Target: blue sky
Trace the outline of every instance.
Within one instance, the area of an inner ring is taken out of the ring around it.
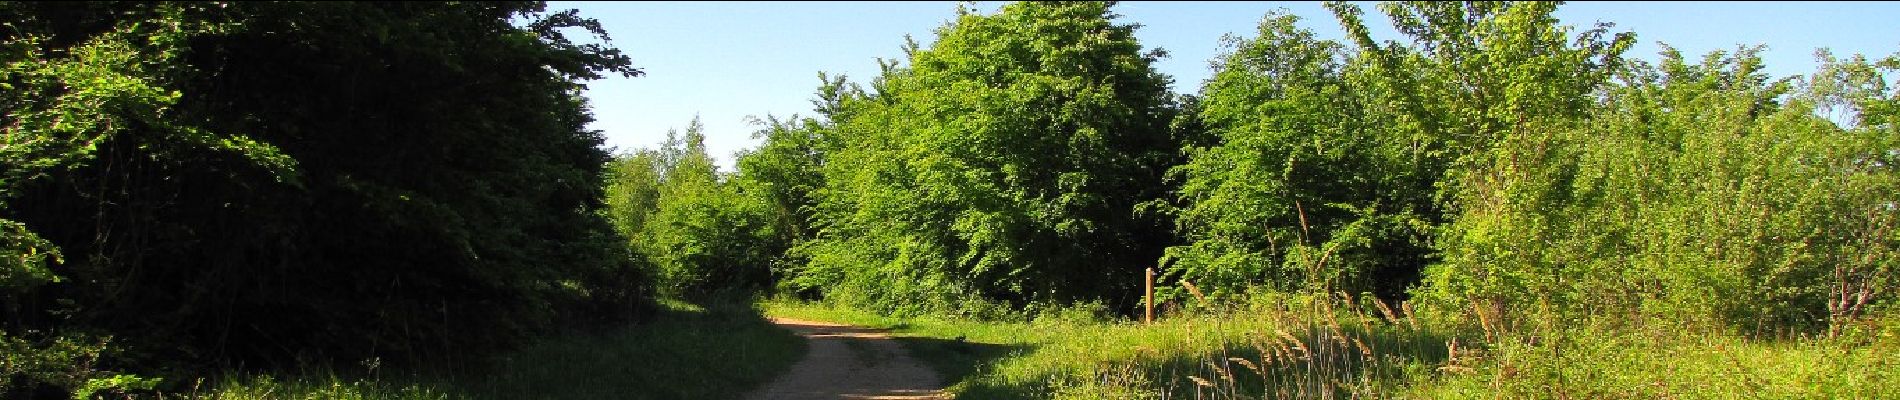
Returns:
[[[846,74],[860,83],[875,75],[877,58],[898,59],[907,33],[928,48],[936,30],[955,15],[956,2],[554,2],[549,3],[549,10],[574,9],[601,22],[617,45],[648,73],[639,78],[612,78],[590,83],[588,92],[597,120],[591,127],[604,131],[608,146],[624,150],[658,145],[669,129],[682,128],[697,115],[705,125],[709,152],[729,171],[733,152],[756,145],[747,116],[809,114],[818,71]],[[1640,44],[1627,55],[1653,60],[1662,41],[1692,56],[1745,44],[1767,44],[1763,57],[1769,72],[1779,77],[1813,71],[1815,48],[1828,47],[1838,56],[1860,53],[1874,58],[1900,52],[1900,2],[1575,2],[1558,8],[1562,22],[1584,28],[1599,21],[1616,23],[1613,31],[1637,32]],[[1210,74],[1209,62],[1219,51],[1223,34],[1251,36],[1260,18],[1272,9],[1285,9],[1303,18],[1302,25],[1324,38],[1344,37],[1331,16],[1318,2],[1136,2],[1121,2],[1115,9],[1124,22],[1142,24],[1135,34],[1145,46],[1165,48],[1172,56],[1156,65],[1157,70],[1174,77],[1176,92],[1194,92]],[[1376,37],[1396,40],[1385,19],[1369,4],[1364,4]],[[979,2],[975,8],[989,13],[1003,3]]]

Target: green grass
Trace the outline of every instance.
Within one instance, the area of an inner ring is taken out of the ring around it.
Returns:
[[[1334,301],[1285,297],[1252,305],[1171,316],[1151,325],[1072,318],[1046,318],[1029,322],[1003,322],[945,318],[893,318],[822,304],[775,301],[760,306],[771,315],[892,329],[915,355],[943,374],[952,394],[971,399],[1348,398],[1522,398],[1545,399],[1643,398],[1870,398],[1900,398],[1900,324],[1892,317],[1873,321],[1861,333],[1837,338],[1749,339],[1720,328],[1701,329],[1689,324],[1616,321],[1550,323],[1516,332],[1485,332],[1480,327],[1385,316],[1404,313],[1359,309]]]
[[[1029,321],[987,321],[951,318],[891,318],[859,310],[809,303],[770,301],[757,306],[770,315],[889,329],[910,352],[937,371],[958,397],[974,399],[1348,398],[1491,399],[1648,399],[1653,398],[1900,399],[1900,319],[1889,314],[1837,338],[1750,339],[1721,329],[1672,322],[1607,320],[1533,323],[1517,332],[1486,332],[1480,327],[1399,317],[1400,312],[1354,310],[1344,303],[1288,295],[1231,308],[1173,314],[1151,325],[1059,313]],[[551,339],[497,360],[490,372],[451,379],[400,378],[386,371],[381,379],[345,379],[326,373],[290,378],[263,376],[217,382],[196,399],[499,399],[660,398],[703,399],[733,398],[779,374],[802,354],[804,343],[795,336],[770,326],[752,309],[734,304],[707,308],[668,301],[665,314],[649,323],[603,334],[577,334]]]
[[[229,377],[212,384],[201,393],[197,389],[176,396],[193,399],[238,400],[242,399],[373,400],[441,400],[454,398],[449,392],[435,388],[427,384],[385,382],[374,379],[350,379],[327,374],[313,376],[309,375],[282,379],[269,375],[255,375],[241,378]]]
[[[386,399],[419,400],[456,399],[704,399],[735,398],[777,376],[803,355],[806,343],[798,336],[769,324],[754,310],[743,303],[710,303],[704,306],[675,301],[663,301],[661,315],[644,323],[603,332],[578,332],[550,338],[495,358],[478,371],[455,374],[409,374],[393,371],[373,371],[368,378],[348,378],[325,372],[284,376],[262,375],[231,377],[212,383],[198,393],[185,393],[178,397],[209,399]]]
[[[1767,398],[1772,399],[1900,399],[1900,346],[1889,321],[1887,331],[1832,338],[1802,338],[1754,340],[1712,329],[1672,324],[1614,328],[1574,327],[1540,337],[1545,343],[1531,344],[1528,339],[1509,340],[1480,355],[1486,358],[1472,370],[1446,374],[1431,384],[1412,388],[1413,397],[1426,398],[1630,399],[1676,398],[1689,399]]]

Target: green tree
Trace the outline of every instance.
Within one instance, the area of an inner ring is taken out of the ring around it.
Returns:
[[[1371,292],[1387,298],[1403,297],[1424,269],[1443,255],[1434,250],[1436,233],[1474,199],[1466,188],[1485,188],[1495,148],[1539,140],[1541,130],[1581,118],[1592,106],[1592,93],[1602,87],[1633,36],[1608,37],[1604,26],[1574,35],[1552,17],[1554,3],[1426,3],[1382,3],[1396,29],[1417,46],[1371,40],[1357,6],[1330,2],[1353,47],[1316,39],[1290,16],[1268,15],[1255,39],[1237,41],[1203,91],[1196,119],[1208,128],[1212,143],[1188,148],[1192,160],[1172,172],[1183,182],[1176,225],[1188,243],[1169,251],[1172,272],[1182,278],[1210,282],[1218,289],[1233,290],[1252,283],[1265,283],[1277,289]]]
[[[660,202],[660,189],[666,166],[659,151],[648,149],[639,149],[631,152],[615,156],[607,167],[604,213],[620,235],[627,240],[625,244],[630,250],[636,248],[649,219]]]
[[[571,43],[562,32],[571,27],[605,38],[597,23],[570,12],[545,13],[540,2],[452,3],[7,3],[0,3],[1,34],[6,138],[0,177],[4,224],[5,332],[93,332],[133,351],[110,363],[144,371],[227,362],[261,366],[302,358],[355,360],[370,356],[461,361],[460,355],[511,344],[563,320],[628,317],[646,291],[600,209],[603,153],[599,133],[583,129],[590,118],[578,84],[606,73],[638,75],[627,57],[604,45]]]
[[[908,48],[908,67],[887,63],[868,94],[835,87],[821,92],[821,113],[828,113],[837,147],[824,155],[822,188],[816,191],[813,224],[818,233],[796,251],[810,260],[793,272],[793,287],[822,291],[826,298],[888,310],[907,311],[951,310],[977,298],[1023,304],[1037,301],[1059,303],[1096,299],[1118,302],[1133,300],[1139,271],[1151,263],[1168,237],[1160,217],[1136,213],[1136,205],[1162,197],[1160,178],[1177,148],[1168,128],[1176,107],[1166,88],[1169,79],[1151,68],[1159,53],[1145,53],[1132,34],[1135,26],[1115,23],[1108,3],[1011,3],[992,16],[963,11],[954,22],[940,29],[932,49]]]
[[[1856,319],[1893,284],[1896,185],[1891,160],[1900,144],[1890,127],[1866,124],[1880,116],[1837,125],[1817,113],[1829,108],[1880,111],[1882,98],[1891,98],[1874,65],[1860,58],[1846,63],[1828,59],[1822,70],[1806,80],[1772,79],[1764,73],[1756,48],[1714,53],[1693,64],[1669,49],[1658,66],[1639,64],[1627,69],[1588,123],[1552,132],[1545,163],[1522,167],[1523,175],[1503,181],[1497,195],[1516,200],[1475,206],[1454,226],[1447,250],[1456,257],[1433,277],[1438,296],[1491,292],[1517,303],[1544,301],[1563,312],[1637,312],[1674,319],[1724,323],[1746,331],[1766,333],[1785,329],[1818,330],[1833,321]],[[1482,264],[1510,279],[1486,281],[1458,271]],[[1497,150],[1505,157],[1522,154],[1523,148]],[[1538,237],[1536,242],[1507,238]]]
[[[763,289],[771,283],[770,265],[779,248],[771,245],[773,234],[763,198],[742,193],[740,186],[719,172],[713,160],[706,152],[702,125],[695,118],[682,135],[670,131],[667,142],[654,153],[659,155],[658,171],[663,173],[653,192],[657,195],[643,227],[633,239],[636,249],[654,263],[659,283],[674,295],[691,296],[729,292],[748,293]]]
[[[1316,39],[1311,32],[1297,27],[1298,17],[1275,13],[1262,20],[1257,38],[1231,41],[1214,77],[1205,84],[1193,119],[1208,132],[1209,142],[1186,147],[1189,160],[1170,172],[1182,184],[1175,223],[1186,243],[1168,250],[1169,274],[1224,294],[1258,284],[1284,291],[1309,289],[1372,292],[1388,298],[1400,296],[1429,259],[1425,239],[1434,212],[1428,168],[1418,162],[1416,135],[1388,133],[1392,117],[1373,107],[1386,101],[1376,85],[1365,85],[1365,65],[1351,65],[1344,44]]]
[[[795,115],[786,121],[771,117],[756,122],[761,126],[753,137],[763,140],[759,148],[737,155],[738,174],[729,181],[737,191],[751,198],[761,209],[766,236],[759,238],[765,247],[760,251],[772,256],[771,267],[775,282],[787,272],[807,261],[792,249],[811,239],[816,231],[811,225],[817,205],[815,191],[824,186],[823,168],[827,152],[834,147],[828,133],[833,131],[816,119],[801,119]],[[826,80],[828,85],[842,85],[842,80]]]
[[[281,180],[296,180],[295,163],[280,153],[279,149],[246,136],[210,132],[192,121],[182,121],[176,107],[182,94],[173,89],[186,71],[182,62],[191,39],[230,28],[185,17],[202,9],[193,4],[165,4],[128,8],[120,18],[101,17],[100,6],[0,2],[0,20],[9,21],[0,37],[0,135],[0,205],[37,201],[32,187],[113,158],[111,144],[141,135],[171,144],[152,151],[150,157],[174,157],[196,153],[213,153],[240,160],[232,164],[266,172]],[[47,229],[30,214],[0,208],[0,396],[11,398],[46,395],[48,391],[72,390],[75,397],[88,397],[96,391],[150,388],[157,381],[113,372],[115,360],[101,360],[121,353],[109,336],[90,326],[48,325],[42,313],[75,311],[71,305],[55,306],[44,300],[44,293],[83,283],[86,276],[65,269],[71,263],[58,243],[40,234]],[[93,261],[98,255],[80,247],[78,262]],[[70,13],[53,12],[65,6]]]

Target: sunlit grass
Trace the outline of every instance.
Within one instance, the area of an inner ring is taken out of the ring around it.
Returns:
[[[778,301],[761,305],[769,315],[888,328],[904,340],[914,354],[937,369],[960,398],[993,399],[1030,398],[1087,399],[1208,398],[1540,398],[1900,398],[1900,342],[1891,319],[1850,338],[1749,339],[1721,328],[1697,328],[1688,324],[1611,322],[1533,324],[1516,332],[1483,332],[1481,327],[1413,320],[1400,311],[1357,308],[1343,302],[1290,297],[1275,302],[1172,315],[1148,326],[1134,322],[1049,318],[1022,323],[945,318],[891,318],[851,309],[818,304]]]
[[[1660,324],[1609,329],[1574,327],[1536,337],[1544,343],[1528,344],[1530,336],[1505,342],[1488,351],[1477,369],[1448,374],[1430,384],[1415,387],[1407,393],[1416,398],[1632,399],[1675,398],[1873,399],[1900,398],[1900,343],[1889,330],[1884,337],[1875,332],[1850,337],[1826,338],[1750,339],[1716,329]]]
[[[758,305],[768,315],[889,329],[916,356],[939,372],[958,397],[977,399],[1483,398],[1578,399],[1723,398],[1862,399],[1900,398],[1900,325],[1890,316],[1837,338],[1749,339],[1723,329],[1668,322],[1640,323],[1609,320],[1530,324],[1516,332],[1491,332],[1492,342],[1481,329],[1409,319],[1401,311],[1354,308],[1341,302],[1287,296],[1278,300],[1170,315],[1150,325],[1124,320],[1100,320],[1061,314],[1027,321],[985,321],[951,318],[891,318],[853,309],[810,303],[771,301]],[[433,399],[734,398],[780,373],[803,353],[802,340],[770,326],[743,305],[706,308],[669,301],[666,315],[646,324],[609,333],[566,335],[511,353],[485,375],[430,380],[385,373],[382,379],[349,379],[326,373],[290,378],[264,376],[218,381],[190,399]]]

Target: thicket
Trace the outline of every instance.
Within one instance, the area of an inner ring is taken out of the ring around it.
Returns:
[[[1891,315],[1900,222],[1899,56],[1838,58],[1820,51],[1823,67],[1807,76],[1768,77],[1753,46],[1691,58],[1667,49],[1654,63],[1624,54],[1636,38],[1605,24],[1579,30],[1553,18],[1556,2],[1390,3],[1377,7],[1402,38],[1377,42],[1358,5],[1328,3],[1346,38],[1320,39],[1291,15],[1268,14],[1253,37],[1232,39],[1195,96],[1174,95],[1152,64],[1166,52],[1142,47],[1108,2],[1016,3],[987,14],[962,9],[928,47],[911,42],[863,85],[821,73],[812,116],[759,120],[760,147],[738,154],[734,172],[717,168],[697,121],[659,147],[609,155],[592,131],[580,81],[641,72],[612,47],[571,42],[562,32],[606,33],[574,12],[546,13],[541,3],[36,3],[0,2],[0,232],[0,388],[8,398],[160,387],[208,366],[260,366],[378,358],[455,365],[561,325],[629,317],[655,293],[686,297],[775,290],[891,314],[1038,315],[1049,309],[1135,311],[1143,268],[1160,268],[1163,302],[1198,297],[1375,295],[1387,321],[1420,319],[1492,335],[1524,325],[1672,320],[1744,334],[1843,334],[1872,316]],[[1501,348],[1561,351],[1486,337]]]
[[[630,318],[648,296],[648,284],[600,211],[604,153],[599,133],[584,129],[590,118],[578,84],[605,74],[640,75],[628,58],[608,46],[572,43],[563,32],[576,31],[605,38],[597,23],[570,12],[545,13],[540,2],[440,3],[261,3],[3,2],[0,13],[0,126],[6,137],[0,147],[0,255],[0,397],[17,398],[183,384],[180,379],[216,366],[274,367],[340,361],[470,363],[487,350],[509,347],[560,323]]]
[[[769,289],[771,265],[784,250],[786,241],[779,232],[783,227],[770,218],[774,205],[747,180],[721,173],[705,148],[703,128],[695,119],[684,132],[670,131],[667,140],[656,149],[640,149],[616,155],[609,165],[605,211],[634,253],[651,262],[651,276],[665,296],[694,297],[743,295]]]
[[[964,10],[940,31],[930,50],[909,42],[904,61],[879,61],[882,71],[866,87],[821,72],[814,117],[758,120],[761,147],[737,155],[737,172],[720,174],[709,164],[694,124],[684,138],[619,156],[609,191],[615,221],[639,252],[656,261],[661,285],[683,293],[786,291],[897,313],[976,312],[994,315],[1016,308],[1104,302],[1131,308],[1137,272],[1154,262],[1170,239],[1165,216],[1151,207],[1167,195],[1162,173],[1180,158],[1170,125],[1180,110],[1165,78],[1150,67],[1161,52],[1144,52],[1133,36],[1134,26],[1114,23],[1109,3],[1013,3],[992,16]]]
[[[1178,111],[1166,78],[1151,68],[1159,53],[1145,53],[1133,36],[1134,26],[1115,23],[1107,3],[1021,3],[1008,5],[991,16],[966,11],[941,29],[932,48],[908,47],[906,64],[889,62],[868,90],[833,82],[821,91],[820,112],[826,118],[821,183],[809,193],[813,235],[792,250],[803,262],[787,270],[791,289],[820,292],[827,298],[902,313],[959,311],[1001,305],[1058,304],[1091,301],[1131,304],[1139,270],[1151,264],[1168,240],[1164,215],[1140,212],[1137,206],[1162,198],[1167,191],[1160,174],[1177,157],[1169,124]]]
[[[1379,6],[1400,40],[1374,41],[1360,7],[1329,3],[1346,38],[1320,39],[1291,15],[1269,14],[1253,37],[1232,39],[1197,96],[1175,97],[1150,64],[1164,52],[1143,49],[1106,3],[1012,3],[989,15],[963,10],[927,48],[913,43],[865,86],[822,74],[813,117],[768,122],[760,149],[742,157],[730,181],[756,210],[745,225],[775,227],[752,240],[791,250],[768,256],[776,286],[804,296],[898,314],[977,313],[1092,303],[1131,312],[1143,267],[1162,267],[1162,300],[1182,300],[1189,282],[1218,299],[1252,291],[1371,293],[1393,305],[1407,300],[1448,318],[1504,327],[1534,316],[1632,315],[1707,322],[1750,333],[1817,332],[1862,318],[1889,298],[1895,283],[1896,159],[1900,154],[1893,80],[1900,58],[1823,57],[1822,69],[1809,76],[1767,77],[1754,46],[1689,59],[1668,49],[1653,63],[1624,54],[1637,38],[1608,24],[1579,29],[1554,18],[1557,2],[1478,3],[1387,3]]]

